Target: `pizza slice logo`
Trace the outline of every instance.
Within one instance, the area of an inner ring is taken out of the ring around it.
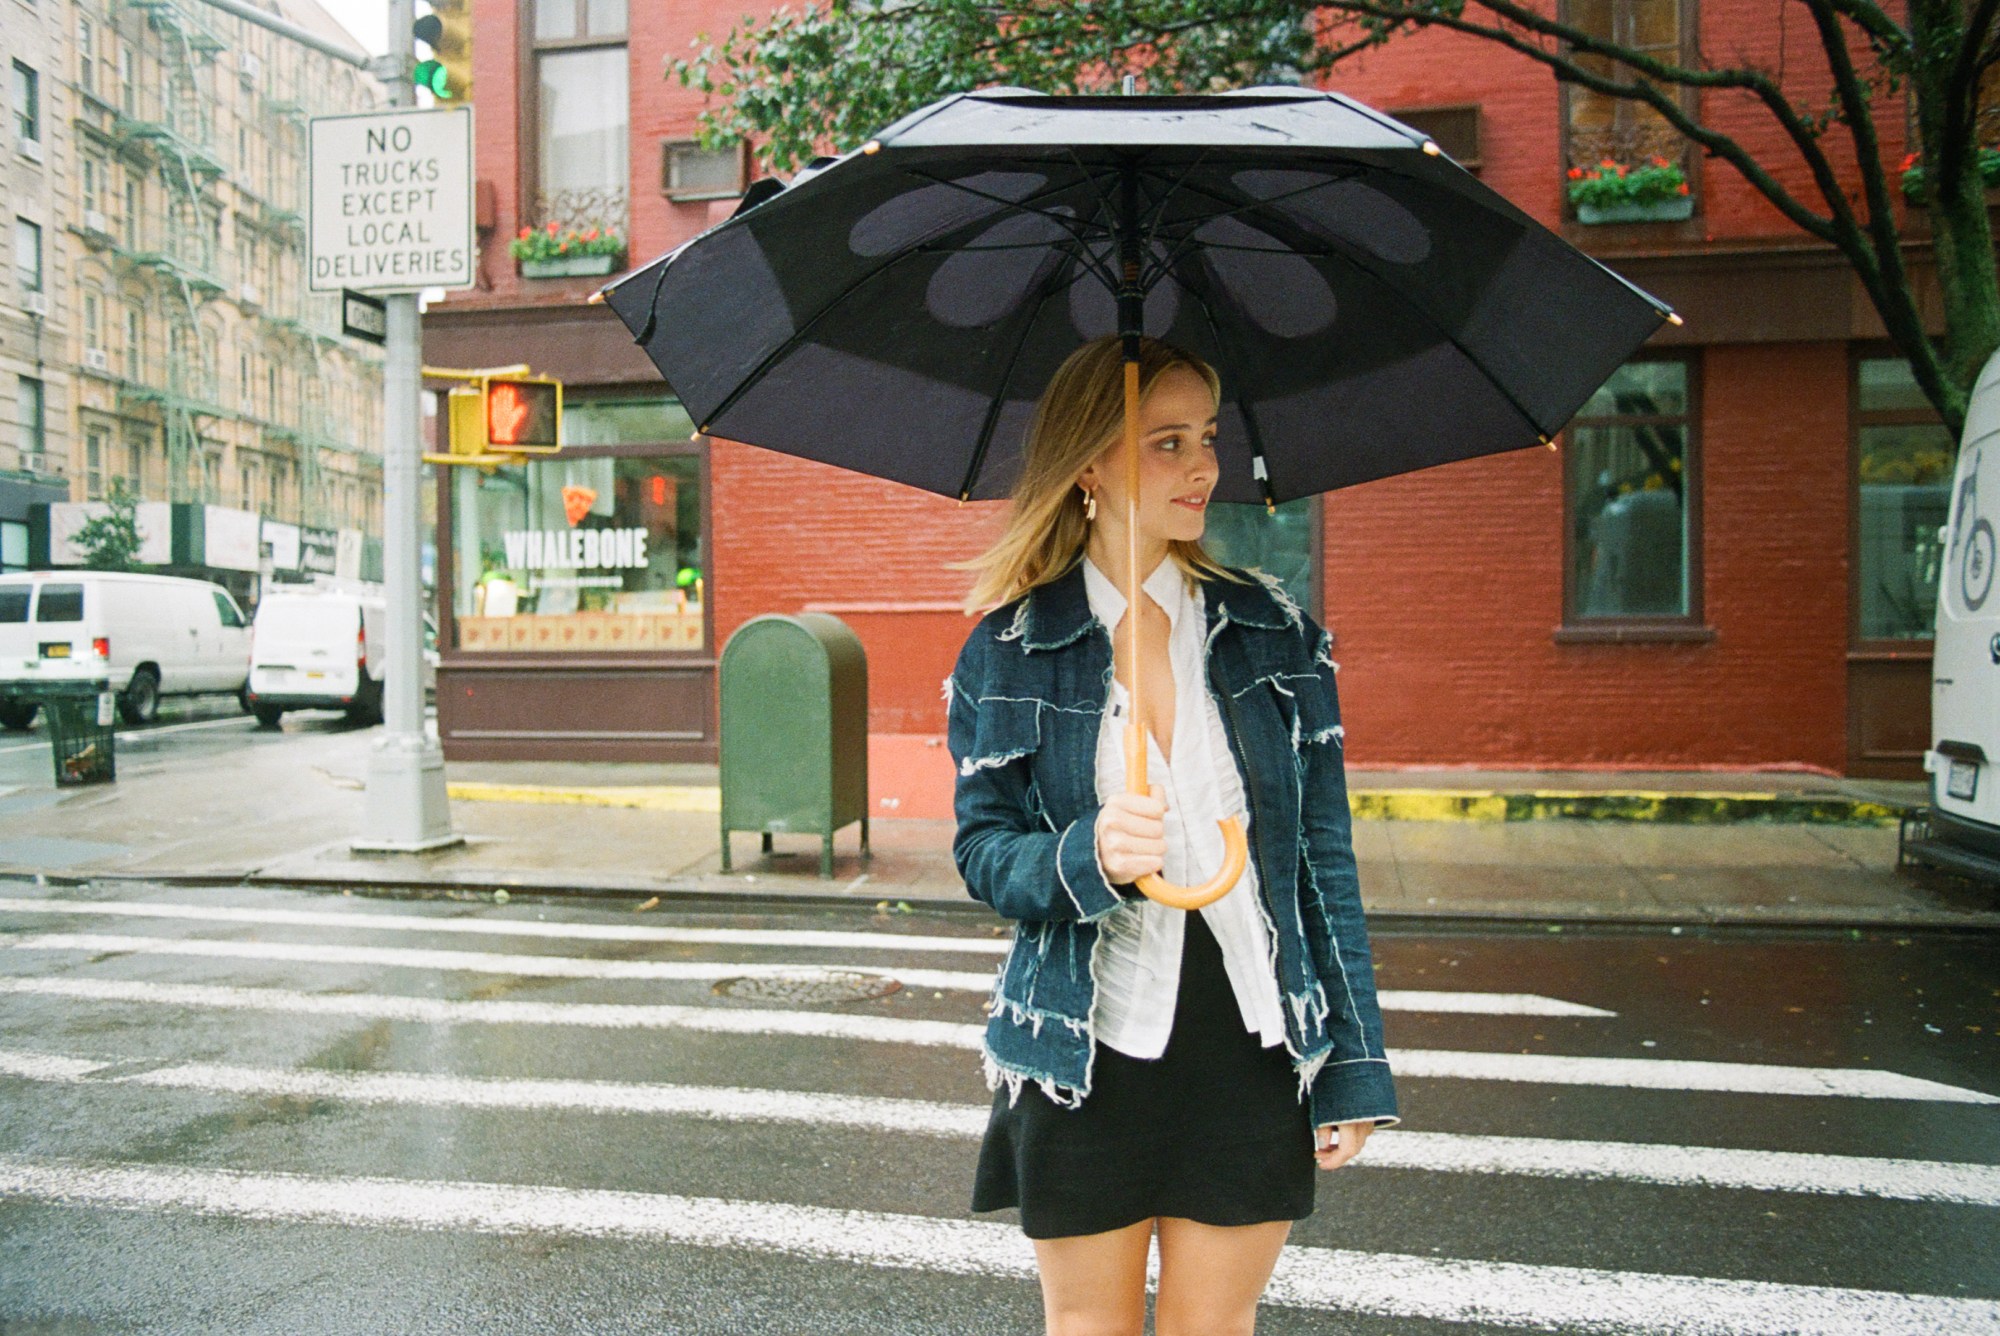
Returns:
[[[598,495],[594,489],[588,487],[571,485],[562,487],[561,494],[564,511],[569,526],[573,528],[589,513]]]

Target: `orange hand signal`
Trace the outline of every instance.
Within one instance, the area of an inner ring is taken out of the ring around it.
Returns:
[[[531,415],[532,407],[527,398],[517,387],[509,384],[501,384],[490,388],[488,398],[488,438],[496,445],[516,444],[520,439],[521,430]]]

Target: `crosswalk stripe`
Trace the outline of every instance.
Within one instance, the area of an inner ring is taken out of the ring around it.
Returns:
[[[0,977],[0,994],[39,995],[94,1001],[260,1011],[443,1024],[536,1024],[635,1029],[682,1029],[720,1033],[806,1036],[978,1050],[983,1029],[981,1025],[862,1015],[767,1009],[620,1004],[465,1001],[395,995],[307,994],[287,990],[60,977]],[[1884,1071],[1658,1059],[1631,1059],[1391,1048],[1386,1056],[1401,1076],[1719,1092],[2000,1104],[2000,1096]]]
[[[907,987],[989,994],[994,984],[994,973],[843,963],[796,964],[614,960],[531,954],[513,954],[328,944],[169,938],[107,934],[40,933],[0,938],[0,950],[61,950],[429,969],[600,980],[715,981],[733,978],[806,979],[823,977],[829,971],[892,979]],[[1378,997],[1384,1010],[1509,1015],[1605,1017],[1616,1013],[1536,995],[1385,989]]]
[[[608,942],[877,950],[1005,955],[1010,943],[1005,939],[808,930],[666,928],[656,926],[549,923],[498,918],[463,919],[404,914],[261,909],[138,902],[101,902],[54,898],[0,897],[0,912],[148,918],[232,924],[503,936]],[[1593,1017],[1614,1017],[1613,1011],[1536,995],[1389,989],[1377,994],[1384,1009],[1435,1012]],[[990,976],[982,976],[981,991],[991,984]]]
[[[953,1138],[977,1138],[985,1129],[988,1112],[980,1105],[804,1091],[528,1078],[477,1078],[414,1072],[345,1072],[187,1063],[130,1071],[122,1064],[39,1053],[0,1050],[0,1074],[47,1082],[87,1082],[211,1093],[522,1111],[685,1116],[732,1122],[774,1122]],[[2000,1165],[1638,1143],[1510,1137],[1390,1130],[1373,1136],[1357,1167],[1653,1183],[1659,1185],[1831,1195],[2000,1207]]]
[[[817,1260],[953,1274],[1027,1279],[1036,1274],[1032,1246],[1016,1228],[997,1223],[764,1202],[550,1186],[318,1176],[119,1164],[101,1165],[0,1156],[0,1194],[80,1207],[175,1212],[258,1221],[662,1241],[697,1247],[749,1249]],[[1862,1331],[1881,1336],[2000,1332],[2000,1303],[1989,1300],[1691,1276],[1287,1247],[1265,1298],[1272,1305],[1495,1325],[1680,1336],[1824,1336]]]
[[[163,919],[199,922],[344,929],[348,930],[483,935],[625,943],[650,943],[876,950],[1004,955],[1011,944],[1005,938],[810,930],[692,928],[634,925],[557,923],[496,917],[450,918],[421,914],[262,909],[127,901],[103,902],[56,898],[0,897],[0,912]]]

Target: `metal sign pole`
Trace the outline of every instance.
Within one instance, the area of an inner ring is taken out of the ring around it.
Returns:
[[[462,842],[451,826],[441,747],[426,729],[422,705],[421,662],[421,578],[419,564],[420,345],[418,299],[415,293],[386,293],[383,537],[388,632],[384,705],[385,729],[371,756],[367,774],[363,833],[351,846],[360,851],[417,852]],[[410,74],[414,58],[414,0],[390,0],[389,34],[394,75],[389,82],[392,105],[408,107],[416,101]]]

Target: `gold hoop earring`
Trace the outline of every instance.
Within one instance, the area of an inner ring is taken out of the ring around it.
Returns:
[[[1085,498],[1084,511],[1086,522],[1094,522],[1096,516],[1097,504],[1094,490],[1084,489]]]

